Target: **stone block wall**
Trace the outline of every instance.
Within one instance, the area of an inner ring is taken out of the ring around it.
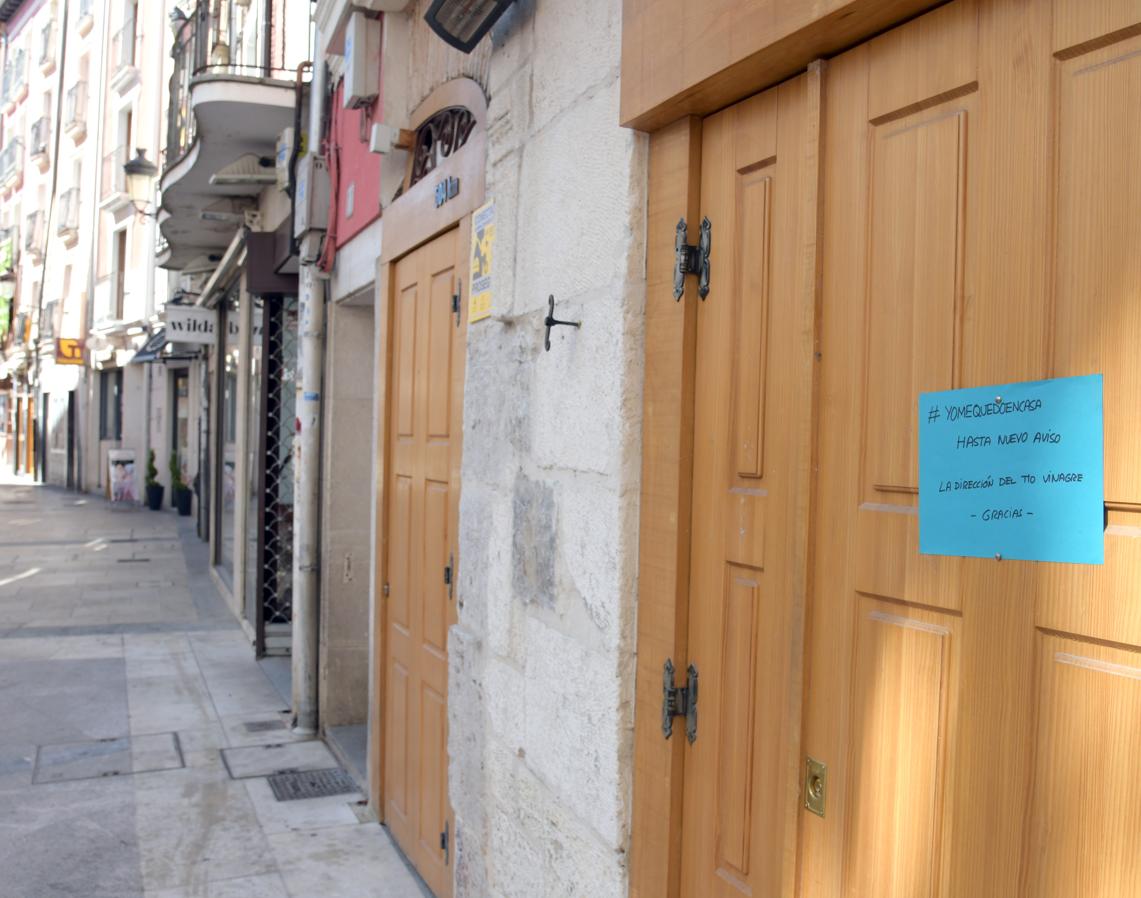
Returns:
[[[621,0],[521,0],[494,29],[488,76],[489,97],[487,195],[497,203],[492,318],[469,325],[460,532],[459,621],[450,638],[450,788],[457,819],[456,894],[461,897],[625,896],[633,758],[634,642],[642,382],[647,142],[618,124]],[[543,320],[553,293],[559,318],[582,321],[582,329],[554,328],[550,353],[543,350]]]

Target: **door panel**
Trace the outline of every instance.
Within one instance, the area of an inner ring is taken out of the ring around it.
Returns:
[[[806,500],[802,465],[810,448],[798,421],[810,413],[811,336],[804,319],[805,297],[811,310],[811,267],[802,263],[810,243],[802,181],[808,145],[805,110],[808,78],[804,76],[708,118],[703,125],[702,208],[712,222],[711,291],[698,306],[694,465],[693,526],[689,659],[699,671],[698,736],[686,749],[681,893],[685,898],[780,894],[792,883],[799,757],[799,697],[801,651],[800,606],[797,595],[797,507]],[[672,738],[686,738],[680,725]]]
[[[451,895],[452,881],[449,850],[441,846],[441,833],[451,829],[447,782],[447,632],[455,617],[454,597],[445,582],[445,568],[455,556],[455,526],[459,488],[459,442],[465,329],[458,325],[451,307],[466,243],[455,229],[406,256],[394,265],[393,282],[391,396],[386,576],[389,589],[387,604],[384,796],[386,822],[400,846],[437,897]]]
[[[801,894],[839,898],[1037,898],[1141,895],[1141,800],[1126,766],[1141,725],[1141,477],[1139,472],[1141,373],[1131,357],[1141,338],[1141,180],[1135,174],[1141,151],[1141,11],[1136,4],[1046,0],[958,0],[829,61],[824,122],[821,342],[809,672],[804,711],[804,751],[829,764],[826,817],[802,816]],[[1099,372],[1105,375],[1107,534],[1104,567],[919,556],[916,413],[918,392]]]

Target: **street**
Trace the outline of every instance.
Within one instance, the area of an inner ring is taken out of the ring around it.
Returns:
[[[288,702],[254,658],[248,640],[210,581],[204,544],[194,536],[193,519],[139,509],[114,510],[103,498],[9,481],[0,484],[0,824],[0,898],[193,898],[308,898],[312,896],[411,898],[424,894],[383,828],[369,820],[361,792],[278,801],[266,776],[281,771],[330,771],[343,783],[345,775],[323,741],[298,739],[288,730]]]

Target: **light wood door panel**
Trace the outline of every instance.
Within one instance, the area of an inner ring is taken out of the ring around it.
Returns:
[[[454,585],[458,504],[465,322],[457,321],[452,305],[466,246],[460,229],[454,229],[396,262],[393,275],[391,395],[388,505],[386,520],[388,553],[385,567],[388,586],[386,637],[384,790],[386,822],[400,846],[436,895],[445,898],[452,892],[450,849],[441,847],[441,833],[452,828],[447,781],[447,634],[456,616],[454,588],[445,583],[445,567],[451,564]]]
[[[797,546],[798,512],[805,505],[808,428],[797,426],[810,415],[811,323],[811,267],[804,264],[803,248],[811,242],[802,181],[808,154],[807,75],[706,119],[702,129],[702,211],[712,222],[711,291],[698,307],[695,400],[693,514],[688,661],[699,671],[698,739],[685,749],[681,883],[682,898],[785,894],[794,879],[799,723],[799,690],[802,650],[801,607],[796,585],[804,545]],[[686,738],[679,725],[673,738]]]
[[[1136,173],[1141,151],[1141,6],[1130,2],[1096,4],[1073,0],[958,0],[829,61],[822,170],[823,249],[817,479],[814,486],[813,586],[804,713],[804,752],[829,764],[827,814],[801,816],[800,895],[842,898],[1120,898],[1141,893],[1141,806],[1128,769],[1141,722],[1141,487],[1140,369],[1132,357],[1141,337],[1141,179]],[[918,392],[1100,372],[1105,374],[1106,564],[1101,567],[919,556],[915,404]]]

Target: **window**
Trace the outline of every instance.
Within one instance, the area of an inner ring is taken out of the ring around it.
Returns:
[[[112,316],[117,320],[122,320],[124,316],[125,282],[127,267],[127,235],[126,228],[115,232],[114,274]]]
[[[100,440],[122,440],[122,409],[123,375],[122,369],[113,369],[100,372]]]

